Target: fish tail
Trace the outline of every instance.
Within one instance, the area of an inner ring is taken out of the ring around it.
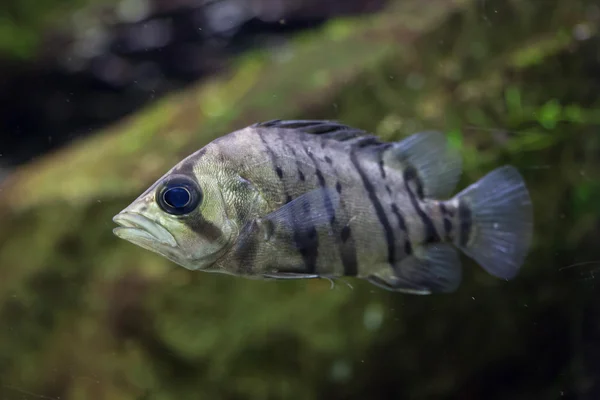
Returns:
[[[459,230],[453,239],[455,245],[476,262],[491,275],[507,280],[516,276],[529,250],[532,238],[533,226],[532,204],[524,180],[516,169],[510,166],[503,166],[491,172],[455,196],[454,200],[458,205]]]

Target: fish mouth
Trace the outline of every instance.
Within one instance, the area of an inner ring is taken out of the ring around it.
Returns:
[[[172,247],[177,247],[177,243],[173,235],[162,226],[156,222],[136,213],[126,212],[122,212],[113,217],[113,221],[120,226],[113,229],[113,233],[118,237],[135,243],[140,240],[148,240]]]

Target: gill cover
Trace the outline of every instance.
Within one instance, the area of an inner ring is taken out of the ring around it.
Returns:
[[[149,190],[137,199],[113,219],[122,227],[115,229],[116,235],[144,248],[155,252],[188,269],[209,269],[226,251],[238,234],[238,224],[229,217],[234,214],[232,206],[225,200],[233,197],[230,192],[234,186],[232,182],[240,179],[234,173],[221,168],[222,173],[215,173],[215,158],[206,148],[185,159],[152,185]]]

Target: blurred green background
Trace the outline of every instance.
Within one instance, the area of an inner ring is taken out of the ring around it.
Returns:
[[[600,7],[596,1],[526,0],[393,0],[374,12],[330,18],[325,24],[296,33],[284,47],[243,51],[233,58],[229,67],[165,95],[103,129],[11,169],[0,189],[0,399],[166,399],[600,399],[600,301],[595,275],[600,268]],[[113,236],[111,218],[177,161],[219,136],[263,119],[333,118],[395,141],[422,129],[442,129],[462,151],[465,166],[461,188],[503,164],[517,165],[528,183],[535,208],[535,237],[532,251],[520,275],[511,283],[493,279],[464,257],[465,281],[456,294],[419,297],[386,292],[367,283],[350,279],[353,289],[339,282],[333,290],[327,281],[259,282],[188,271]],[[11,0],[0,11],[0,50],[9,62],[27,62],[41,51],[36,45],[41,33],[88,6],[83,0],[58,8],[59,0],[39,2]]]

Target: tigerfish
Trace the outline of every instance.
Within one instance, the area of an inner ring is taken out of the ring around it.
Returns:
[[[457,290],[463,277],[458,248],[494,277],[508,280],[516,276],[530,248],[533,220],[530,196],[520,173],[510,165],[494,170],[455,196],[451,195],[459,179],[462,167],[459,151],[448,145],[444,133],[433,131],[416,133],[398,142],[385,142],[373,134],[332,121],[308,120],[274,120],[255,124],[220,137],[178,163],[113,219],[120,226],[113,230],[117,236],[156,253],[188,269],[223,273],[250,278],[281,279],[356,277],[388,290],[416,294],[447,293]]]

